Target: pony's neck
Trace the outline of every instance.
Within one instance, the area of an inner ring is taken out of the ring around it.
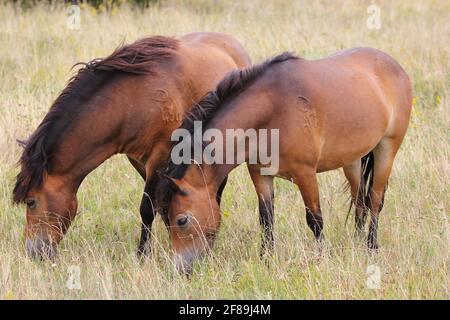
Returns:
[[[125,120],[121,113],[122,108],[119,105],[130,101],[125,101],[126,97],[111,93],[111,89],[102,90],[94,97],[86,102],[86,104],[80,107],[80,113],[63,133],[58,142],[55,149],[51,155],[50,162],[50,168],[51,172],[72,181],[77,189],[85,177],[107,159],[113,155],[121,151],[125,146],[121,144],[123,137],[123,132],[122,128]]]
[[[266,125],[270,120],[273,115],[274,109],[270,104],[270,100],[261,99],[257,106],[251,103],[254,98],[251,94],[242,93],[237,99],[230,101],[226,107],[221,109],[215,114],[213,119],[203,128],[204,132],[209,129],[213,129],[221,134],[222,139],[221,143],[215,145],[217,148],[211,148],[216,150],[221,147],[222,154],[221,163],[206,164],[204,157],[201,165],[197,165],[191,164],[186,171],[184,178],[191,184],[206,183],[211,192],[216,192],[224,180],[233,169],[243,162],[249,162],[249,156],[253,150],[252,157],[257,156],[258,160],[261,155],[260,151],[264,151],[264,156],[268,157],[267,152],[269,150],[273,151],[274,144],[280,141],[272,140],[271,131],[266,129],[265,135],[261,135],[259,129],[264,129]],[[257,147],[250,151],[249,142],[246,138],[246,134],[256,138],[254,142]],[[239,151],[245,154],[238,154],[237,140],[241,141],[245,141],[245,149]],[[228,143],[227,138],[231,141],[234,146],[232,155],[226,154],[231,151],[227,147]],[[213,142],[206,142],[208,146],[217,142],[215,138]],[[228,157],[234,159],[233,161],[228,161]],[[203,146],[203,151],[205,150],[205,146]],[[257,112],[254,108],[258,108]]]

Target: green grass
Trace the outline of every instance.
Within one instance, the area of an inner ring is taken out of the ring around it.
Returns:
[[[0,298],[10,299],[133,298],[219,298],[357,299],[450,298],[448,257],[450,240],[449,225],[449,134],[450,34],[450,1],[380,1],[382,25],[379,31],[366,29],[368,1],[347,1],[343,4],[326,1],[252,1],[239,4],[229,1],[191,1],[186,2],[166,1],[145,11],[133,10],[125,6],[118,10],[103,12],[86,7],[82,9],[81,31],[66,29],[64,8],[40,6],[24,11],[0,4],[0,225]],[[349,196],[342,186],[345,180],[341,171],[320,174],[321,201],[324,214],[326,243],[323,256],[318,256],[312,234],[306,225],[303,202],[297,189],[289,182],[278,180],[276,184],[276,252],[268,268],[259,258],[259,230],[256,197],[245,167],[235,170],[225,191],[223,209],[226,213],[217,243],[212,255],[196,265],[193,278],[189,281],[175,273],[170,262],[168,236],[160,218],[156,223],[153,256],[141,264],[135,257],[140,221],[138,212],[143,183],[122,155],[114,157],[88,176],[78,195],[80,207],[78,217],[60,247],[60,255],[55,262],[33,262],[25,256],[23,242],[25,208],[12,206],[11,193],[21,150],[15,142],[15,138],[25,138],[34,130],[68,79],[72,64],[109,54],[122,40],[129,42],[146,35],[180,35],[194,31],[220,31],[232,34],[242,42],[255,63],[287,49],[307,58],[322,57],[341,49],[357,46],[373,46],[389,53],[403,65],[414,83],[414,107],[410,128],[396,160],[380,222],[379,240],[381,247],[379,254],[370,256],[363,244],[355,240],[352,220],[345,224]],[[381,285],[379,290],[368,289],[366,269],[371,264],[381,269]],[[70,265],[80,266],[82,290],[71,290],[66,287]]]

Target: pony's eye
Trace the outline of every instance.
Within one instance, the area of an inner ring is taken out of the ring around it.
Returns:
[[[177,217],[176,221],[177,225],[181,227],[187,224],[187,223],[189,219],[190,218],[186,215],[179,215],[181,216]]]
[[[26,203],[28,208],[30,209],[34,209],[36,206],[36,199],[30,198],[31,199],[26,199],[25,202]]]

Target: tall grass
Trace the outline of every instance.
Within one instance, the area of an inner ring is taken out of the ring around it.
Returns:
[[[7,4],[0,5],[0,298],[68,299],[73,298],[286,298],[290,299],[359,298],[450,298],[448,261],[449,245],[449,128],[450,38],[449,1],[379,1],[382,22],[380,30],[369,30],[366,26],[368,1],[222,1],[191,0],[187,1],[166,1],[142,11],[123,5],[120,10],[99,11],[86,6],[81,9],[81,30],[68,30],[64,6],[39,6],[25,11]],[[390,53],[402,64],[414,82],[414,106],[410,128],[395,163],[380,223],[380,253],[370,256],[363,245],[353,238],[353,223],[344,224],[349,196],[342,188],[344,180],[341,170],[320,175],[321,202],[324,214],[326,242],[324,256],[318,257],[312,234],[305,223],[304,206],[297,188],[285,181],[276,181],[276,253],[268,268],[259,259],[259,229],[256,197],[245,167],[235,170],[225,191],[223,204],[224,216],[220,235],[212,255],[196,266],[193,279],[189,281],[175,274],[168,255],[170,247],[166,230],[159,218],[156,223],[153,242],[153,256],[141,264],[135,257],[140,221],[138,212],[143,183],[122,155],[114,157],[86,178],[79,193],[80,210],[76,221],[60,246],[60,256],[55,262],[33,262],[25,257],[23,244],[24,208],[11,205],[11,193],[21,148],[15,143],[15,138],[26,138],[36,127],[71,74],[70,67],[77,62],[107,55],[123,41],[130,42],[146,35],[181,35],[194,31],[218,31],[230,33],[243,42],[255,63],[287,49],[307,58],[322,57],[344,48],[359,46],[372,46]],[[372,265],[379,267],[381,274],[380,289],[370,289],[366,284],[368,277],[367,268]],[[71,265],[80,267],[81,290],[66,287]]]

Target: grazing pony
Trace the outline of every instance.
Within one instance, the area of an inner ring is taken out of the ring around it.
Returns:
[[[97,59],[85,64],[71,80],[56,100],[37,129],[24,144],[24,150],[20,160],[20,170],[13,193],[14,203],[26,203],[26,251],[31,257],[54,256],[56,248],[77,213],[77,190],[85,177],[107,159],[117,153],[126,154],[145,181],[145,187],[140,209],[142,220],[142,230],[138,251],[139,255],[146,252],[146,244],[155,214],[152,202],[158,180],[155,170],[163,165],[170,149],[170,133],[181,124],[186,109],[210,90],[229,72],[237,68],[250,67],[249,57],[238,41],[227,35],[219,33],[192,33],[178,39],[169,37],[157,36],[141,39],[132,44],[120,47],[105,59]]]
[[[316,173],[342,168],[351,188],[352,201],[356,208],[356,226],[359,233],[363,232],[367,213],[370,208],[370,224],[367,242],[369,248],[377,249],[377,234],[378,216],[382,207],[384,195],[394,159],[406,132],[410,118],[412,93],[409,77],[397,62],[385,53],[371,48],[356,48],[341,52],[324,59],[310,61],[285,53],[251,68],[231,72],[191,110],[190,116],[185,119],[181,128],[185,129],[192,135],[195,121],[201,121],[203,128],[216,130],[216,137],[224,137],[223,141],[215,139],[208,145],[202,144],[203,151],[208,148],[228,157],[239,159],[235,146],[232,151],[225,149],[243,142],[236,139],[230,142],[226,130],[279,130],[277,170],[269,175],[261,173],[271,165],[260,161],[249,163],[249,159],[258,159],[257,148],[274,149],[272,141],[262,145],[260,139],[256,149],[246,144],[242,160],[230,164],[224,157],[215,163],[198,160],[190,163],[175,164],[171,159],[158,189],[161,193],[159,200],[165,220],[169,227],[175,262],[179,268],[189,273],[194,260],[213,244],[221,219],[220,208],[215,196],[231,170],[242,162],[246,162],[259,200],[260,222],[263,229],[262,253],[273,248],[274,201],[273,180],[275,176],[290,180],[298,186],[305,204],[307,223],[317,240],[323,239],[323,223]],[[241,139],[249,140],[250,134]]]

